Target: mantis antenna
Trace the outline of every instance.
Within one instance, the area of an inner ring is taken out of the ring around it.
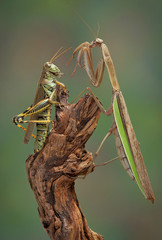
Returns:
[[[99,36],[100,28],[100,24],[98,22],[98,27],[97,34],[97,38]]]
[[[95,39],[96,39],[96,37],[95,33],[92,29],[88,24],[82,17],[74,8],[73,10],[81,19],[87,27],[88,27],[92,34]]]

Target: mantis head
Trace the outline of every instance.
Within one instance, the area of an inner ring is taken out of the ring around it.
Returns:
[[[99,38],[97,38],[93,41],[92,41],[89,47],[91,48],[99,46],[100,47],[103,42],[103,40]]]

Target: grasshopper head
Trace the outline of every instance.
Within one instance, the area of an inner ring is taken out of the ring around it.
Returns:
[[[48,71],[49,72],[56,76],[61,77],[62,75],[61,71],[60,70],[57,66],[52,63],[48,62],[47,61],[44,65],[44,68],[46,72]]]

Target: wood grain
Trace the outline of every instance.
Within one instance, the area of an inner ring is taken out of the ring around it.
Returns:
[[[89,227],[81,209],[75,191],[75,181],[78,177],[86,174],[89,168],[93,163],[92,154],[86,151],[87,150],[83,147],[92,134],[96,127],[100,115],[100,111],[92,97],[87,94],[75,104],[67,104],[68,93],[61,93],[58,97],[62,106],[61,108],[56,107],[55,122],[54,128],[51,132],[43,149],[37,154],[30,155],[26,162],[26,167],[28,179],[38,204],[38,210],[40,218],[44,228],[49,236],[53,240],[100,240],[104,240],[102,236],[92,231]]]

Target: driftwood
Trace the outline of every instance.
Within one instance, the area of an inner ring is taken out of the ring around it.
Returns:
[[[87,94],[75,104],[68,104],[67,101],[68,94],[61,94],[60,101],[63,106],[60,108],[56,107],[55,126],[51,132],[43,149],[39,153],[31,155],[26,161],[26,166],[29,183],[35,195],[38,205],[39,215],[44,228],[49,236],[53,240],[99,240],[104,238],[102,236],[92,231],[89,227],[81,209],[75,192],[74,183],[78,176],[85,175],[93,162],[92,154],[86,151],[84,147],[85,144],[90,137],[96,127],[100,115],[100,111],[96,104],[91,96]],[[92,169],[93,172],[94,167]]]

